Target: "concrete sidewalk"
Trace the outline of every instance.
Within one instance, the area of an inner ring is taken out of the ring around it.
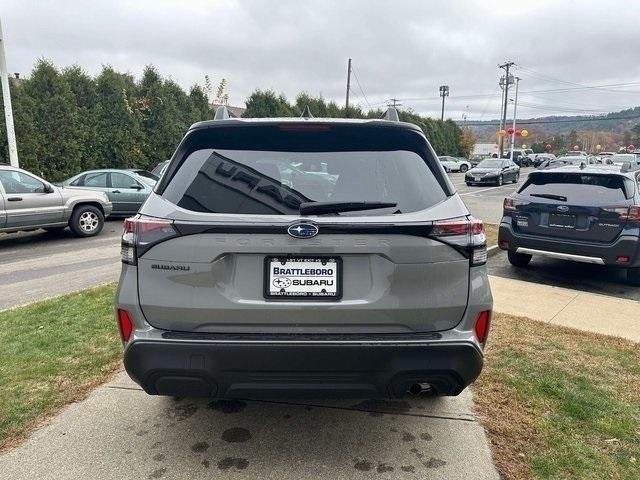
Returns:
[[[640,302],[620,298],[534,283],[494,276],[489,276],[494,298],[494,311],[502,313],[530,318],[536,320],[606,335],[621,337],[636,342],[640,342]]]
[[[493,464],[484,431],[471,412],[472,397],[468,389],[457,397],[375,401],[303,402],[175,400],[170,398],[148,396],[123,373],[113,381],[95,390],[86,400],[69,406],[48,425],[35,432],[23,445],[0,456],[0,477],[13,480],[142,479],[194,479],[215,478],[293,480],[444,478],[499,479]]]

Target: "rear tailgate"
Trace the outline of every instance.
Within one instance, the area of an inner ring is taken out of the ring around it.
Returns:
[[[283,226],[281,234],[244,235],[240,233],[201,233],[173,238],[155,246],[138,260],[140,304],[149,323],[161,329],[202,332],[225,332],[380,333],[424,332],[449,329],[460,322],[467,305],[469,274],[469,260],[455,249],[436,240],[409,235],[358,235],[320,234],[312,240],[295,239],[287,235]],[[342,260],[342,297],[338,300],[310,299],[265,299],[264,261],[268,255],[337,256]]]
[[[514,231],[522,233],[570,240],[600,243],[611,243],[621,234],[627,221],[628,208],[632,203],[633,185],[629,185],[625,176],[612,174],[565,173],[547,172],[533,174],[516,196],[511,214],[514,219]]]

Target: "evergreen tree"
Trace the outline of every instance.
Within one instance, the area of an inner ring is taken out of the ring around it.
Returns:
[[[97,166],[104,168],[119,168],[144,167],[148,164],[143,149],[143,136],[140,124],[140,111],[145,107],[139,104],[131,94],[135,89],[133,78],[129,75],[118,73],[110,67],[104,67],[96,81],[97,102],[94,111],[96,127],[95,133]]]
[[[38,172],[51,181],[61,180],[78,172],[82,166],[82,127],[80,121],[80,115],[71,90],[56,68],[49,61],[39,60],[24,87],[24,93],[31,97],[32,101],[31,109],[33,117],[35,133],[38,139],[38,143],[35,147],[35,156],[39,168]]]
[[[80,163],[83,170],[95,168],[100,162],[96,155],[96,134],[95,111],[97,100],[95,81],[78,66],[73,66],[64,69],[62,72],[62,79],[66,82],[72,93],[78,114],[78,119],[79,127],[78,132],[79,136],[78,140],[81,145],[81,154]]]

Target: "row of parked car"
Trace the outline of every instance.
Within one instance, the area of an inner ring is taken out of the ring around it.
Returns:
[[[139,169],[106,169],[86,171],[58,183],[51,183],[28,171],[7,165],[0,164],[0,232],[10,232],[43,228],[52,232],[59,231],[68,227],[79,237],[89,237],[99,234],[103,227],[105,218],[109,216],[123,217],[135,214],[154,188],[159,176],[154,173]]]

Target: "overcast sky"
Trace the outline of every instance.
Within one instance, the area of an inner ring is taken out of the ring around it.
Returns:
[[[358,81],[352,80],[352,101],[365,108],[381,106],[390,97],[400,98],[404,106],[432,116],[440,116],[439,84],[450,85],[446,116],[459,120],[465,113],[470,120],[497,118],[499,110],[498,65],[508,59],[517,63],[514,73],[521,77],[519,117],[613,111],[640,105],[640,1],[496,0],[459,1],[289,0],[208,0],[64,1],[0,0],[9,71],[27,75],[39,57],[50,59],[58,66],[77,64],[94,75],[106,64],[139,76],[146,64],[151,64],[186,88],[209,74],[214,83],[226,77],[231,105],[241,105],[254,88],[273,89],[292,98],[302,90],[344,103],[347,58],[351,56]],[[577,87],[608,85],[601,89]]]

